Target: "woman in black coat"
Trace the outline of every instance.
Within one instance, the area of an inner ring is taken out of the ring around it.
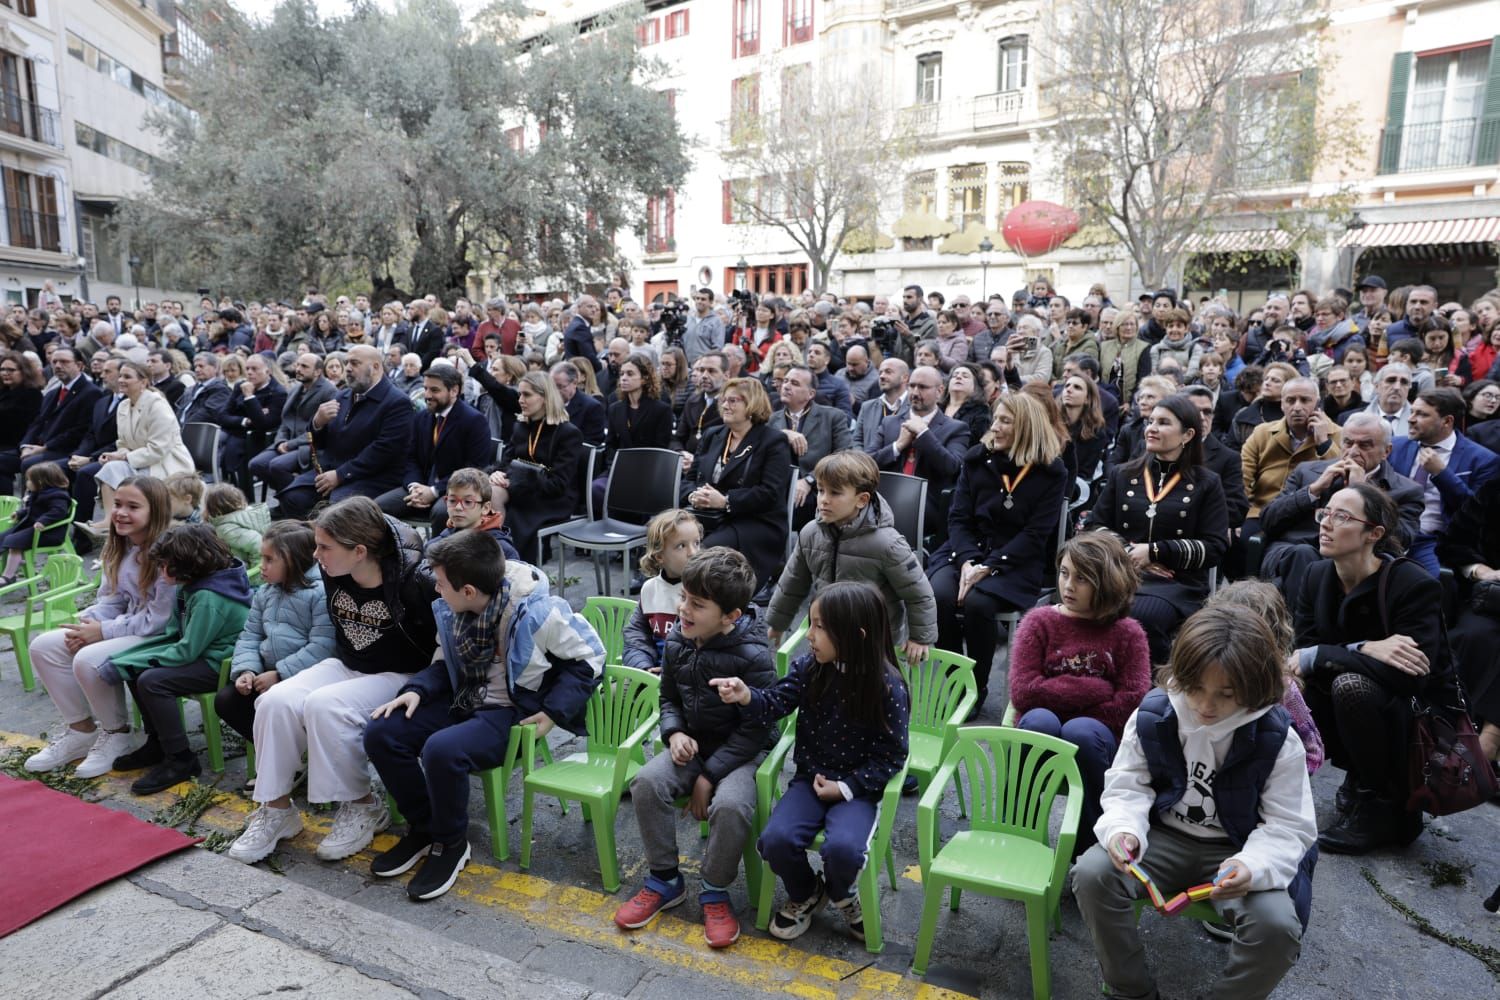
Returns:
[[[41,386],[31,384],[36,379],[28,378],[29,367],[24,357],[18,352],[11,351],[0,354],[0,451],[17,449],[24,433],[39,413],[42,403]]]
[[[724,423],[706,429],[700,442],[694,466],[697,483],[685,488],[685,501],[704,524],[703,548],[724,544],[743,553],[756,573],[758,584],[763,587],[784,564],[789,528],[787,509],[792,473],[793,457],[785,435],[768,427],[772,407],[760,382],[754,378],[743,377],[727,381],[716,402]]]
[[[1405,809],[1409,791],[1407,757],[1412,718],[1411,699],[1419,696],[1437,709],[1459,703],[1442,611],[1440,583],[1414,561],[1397,557],[1398,508],[1384,491],[1363,482],[1336,492],[1318,513],[1320,561],[1310,567],[1295,603],[1296,667],[1303,680],[1305,696],[1324,741],[1329,760],[1348,773],[1337,797],[1338,819],[1319,835],[1320,848],[1338,853],[1360,854],[1380,846],[1409,844],[1421,831],[1421,814]]]
[[[252,483],[249,468],[250,457],[260,452],[280,425],[283,410],[288,394],[285,386],[272,376],[268,361],[260,354],[252,354],[245,362],[246,376],[234,389],[218,419],[225,432],[220,459],[224,476],[236,484],[247,497],[252,496]]]
[[[1438,554],[1441,565],[1454,567],[1460,579],[1462,610],[1450,633],[1455,664],[1476,722],[1482,722],[1480,740],[1490,760],[1500,756],[1500,663],[1494,652],[1500,648],[1500,512],[1500,478],[1491,478],[1462,506],[1439,541]]]
[[[659,385],[654,365],[644,354],[630,354],[620,365],[616,388],[619,399],[610,405],[606,414],[605,450],[602,465],[598,466],[593,484],[594,510],[602,512],[608,478],[617,450],[633,448],[670,448],[674,420],[671,405],[659,399]]]
[[[1167,662],[1171,638],[1182,621],[1200,607],[1209,595],[1209,569],[1218,566],[1228,547],[1228,512],[1219,475],[1202,465],[1203,433],[1200,415],[1190,397],[1175,394],[1156,403],[1144,429],[1144,455],[1112,469],[1083,527],[1111,529],[1124,540],[1142,580],[1130,611],[1147,633],[1153,663]]]
[[[984,705],[996,643],[995,616],[1000,613],[1030,608],[1043,590],[1070,477],[1060,456],[1064,447],[1042,403],[1023,392],[1000,396],[993,421],[981,441],[965,453],[948,514],[948,540],[929,557],[927,571],[938,606],[939,648],[964,653],[974,659],[979,695],[976,711]]]
[[[1098,384],[1084,374],[1074,374],[1064,380],[1059,397],[1060,412],[1069,432],[1069,438],[1075,453],[1077,476],[1091,482],[1106,452],[1109,441]]]
[[[495,498],[505,508],[505,526],[510,529],[516,548],[525,559],[538,558],[536,533],[544,526],[568,519],[581,504],[583,487],[579,474],[584,445],[580,431],[568,419],[566,408],[552,379],[545,372],[527,372],[516,386],[519,416],[500,463],[490,478],[496,488]]]

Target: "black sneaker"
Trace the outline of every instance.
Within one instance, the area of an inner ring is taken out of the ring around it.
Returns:
[[[113,770],[120,771],[127,771],[150,767],[162,763],[166,758],[159,742],[154,738],[148,738],[146,743],[134,750],[116,758],[113,763]]]
[[[409,897],[414,900],[427,900],[439,897],[447,892],[454,884],[459,874],[470,860],[470,846],[466,839],[461,845],[446,846],[438,843],[431,843],[428,857],[406,887]]]
[[[391,848],[374,858],[371,864],[371,874],[377,877],[386,878],[398,876],[408,871],[422,859],[428,855],[433,846],[430,834],[410,830]]]
[[[148,795],[163,791],[177,784],[201,775],[202,769],[196,754],[189,752],[181,756],[170,757],[154,767],[132,785],[132,792],[137,795]]]

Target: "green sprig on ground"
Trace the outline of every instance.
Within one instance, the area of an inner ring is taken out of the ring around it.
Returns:
[[[1384,901],[1414,925],[1418,931],[1472,956],[1484,964],[1494,978],[1500,981],[1500,950],[1459,935],[1451,934],[1437,928],[1407,904],[1395,897],[1382,886],[1369,868],[1362,867],[1359,872]]]

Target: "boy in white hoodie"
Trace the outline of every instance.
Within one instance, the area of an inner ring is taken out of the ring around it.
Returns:
[[[1132,901],[1145,896],[1145,886],[1126,870],[1136,860],[1167,897],[1193,886],[1214,882],[1210,902],[1234,930],[1229,959],[1213,995],[1218,1000],[1267,997],[1297,960],[1310,909],[1312,869],[1316,861],[1316,821],[1301,741],[1280,705],[1285,681],[1276,638],[1261,619],[1236,614],[1229,608],[1207,608],[1196,613],[1181,627],[1160,687],[1150,692],[1127,724],[1101,799],[1102,814],[1094,829],[1099,842],[1080,859],[1074,874],[1074,892],[1091,935],[1109,994],[1117,999],[1157,997],[1137,929]]]

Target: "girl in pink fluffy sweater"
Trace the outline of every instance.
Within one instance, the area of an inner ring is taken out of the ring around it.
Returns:
[[[1093,532],[1074,537],[1061,550],[1058,573],[1059,604],[1032,609],[1020,623],[1010,649],[1009,697],[1018,715],[1017,727],[1064,739],[1078,747],[1077,761],[1083,781],[1084,803],[1075,855],[1092,846],[1105,774],[1114,757],[1124,725],[1152,685],[1148,641],[1139,623],[1127,615],[1136,590],[1137,573],[1121,540],[1107,532]]]

